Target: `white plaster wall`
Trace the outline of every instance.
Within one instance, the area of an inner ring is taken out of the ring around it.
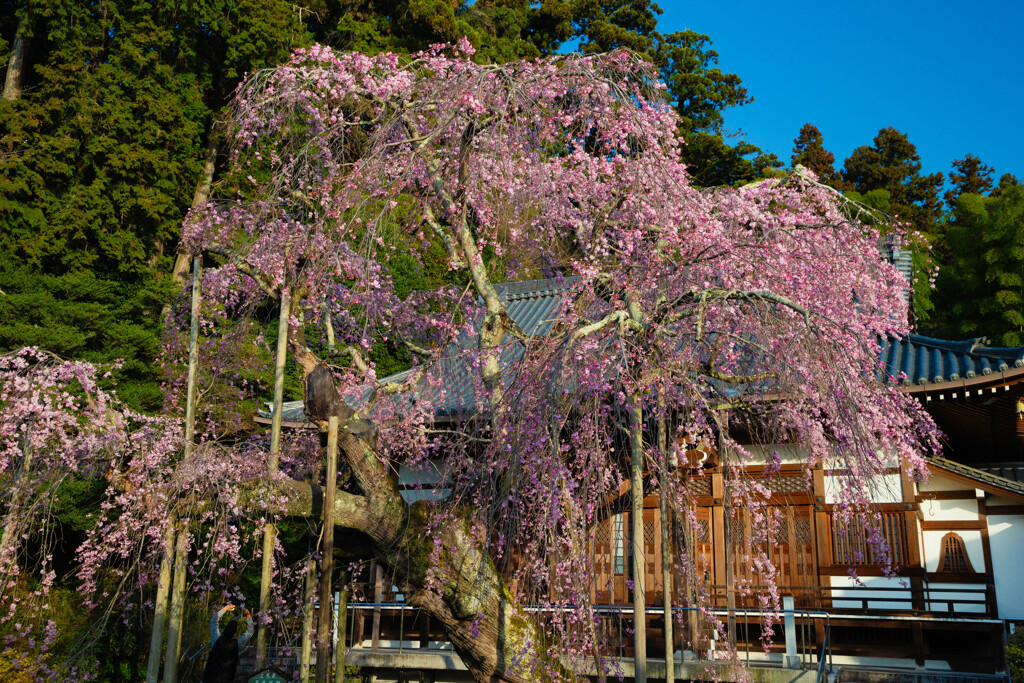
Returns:
[[[1012,618],[1024,619],[1024,551],[1024,515],[998,515],[988,517],[989,534],[997,605],[1000,618]]]
[[[896,577],[859,577],[863,587],[859,587],[849,575],[831,577],[833,607],[839,609],[862,609],[862,600],[868,599],[868,609],[891,610],[909,610],[913,608],[912,597],[907,580]],[[855,600],[841,600],[844,596],[858,598]],[[879,591],[880,588],[897,590]],[[879,602],[878,598],[886,598]]]
[[[924,493],[930,491],[970,490],[973,488],[968,484],[942,477],[940,474],[933,471],[927,480],[918,484],[919,492]]]
[[[968,500],[923,500],[920,504],[920,508],[924,521],[977,521],[979,512],[977,499]]]
[[[986,499],[986,504],[989,506],[996,506],[1019,505],[1021,501],[991,494],[987,494]]]
[[[987,571],[984,561],[980,530],[957,530],[953,532],[963,538],[969,561],[975,572],[982,573]],[[939,530],[924,530],[923,535],[923,549],[926,571],[931,572],[937,571],[942,539],[949,531]]]
[[[984,599],[985,601],[984,584],[957,583],[951,584],[932,582],[927,584],[926,598],[930,598],[926,603],[926,609],[934,611],[947,612],[952,607],[953,614],[983,614],[985,610]],[[979,601],[983,604],[971,604]]]
[[[871,491],[871,503],[899,503],[903,500],[901,478],[899,474],[886,474],[881,477]],[[826,497],[826,503],[833,504],[839,500],[841,488],[846,485],[847,477],[843,476],[825,476],[824,481]]]

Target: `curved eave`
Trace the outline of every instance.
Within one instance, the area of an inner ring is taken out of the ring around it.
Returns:
[[[986,375],[981,375],[969,378],[922,384],[910,384],[899,386],[900,391],[914,395],[924,395],[935,392],[975,391],[1012,385],[1024,380],[1024,367],[1013,367],[1006,370],[996,370]]]

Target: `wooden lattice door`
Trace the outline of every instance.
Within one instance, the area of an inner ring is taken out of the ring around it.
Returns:
[[[782,592],[794,595],[798,602],[803,602],[801,598],[808,599],[816,595],[817,573],[815,545],[814,520],[810,506],[787,506],[783,508],[784,514],[776,533],[776,543],[769,546],[769,555],[779,572],[778,583],[779,587],[788,587]]]

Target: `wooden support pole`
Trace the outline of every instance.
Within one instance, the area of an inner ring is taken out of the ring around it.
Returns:
[[[167,602],[170,589],[172,562],[175,544],[175,526],[172,524],[165,533],[164,539],[163,554],[161,559],[157,590],[154,609],[154,617],[148,661],[146,683],[157,683],[159,675],[163,640],[163,633],[167,615]]]
[[[273,477],[277,474],[280,450],[283,408],[284,379],[287,356],[287,344],[290,316],[290,291],[286,286],[282,291],[281,296],[278,333],[275,360],[275,381],[270,453],[268,460],[268,474]],[[277,531],[275,523],[269,522],[265,526],[262,551],[262,568],[259,605],[260,617],[257,633],[257,660],[260,667],[267,661],[268,637],[266,622],[270,601],[270,585],[273,572],[273,560]]]
[[[334,683],[345,683],[346,654],[347,622],[349,593],[348,590],[343,588],[339,594],[339,602],[337,610],[337,641],[335,644],[335,668]],[[346,583],[343,577],[338,583],[343,585]]]
[[[164,665],[164,683],[176,682],[185,607],[188,537],[188,520],[175,520],[168,538],[176,534],[176,540],[173,545],[174,549],[167,642]],[[193,453],[195,436],[195,415],[197,392],[199,323],[201,301],[202,257],[197,254],[193,260],[188,379],[184,431],[183,459],[188,460]],[[170,548],[169,544],[165,549],[165,557]],[[158,610],[160,609],[158,584]],[[163,561],[161,567],[161,579],[163,574]]]
[[[324,496],[322,549],[320,591],[320,607],[317,634],[316,683],[330,683],[330,655],[332,612],[333,545],[334,535],[334,503],[336,488],[339,420],[336,414],[328,417],[328,428],[326,490]]]
[[[187,533],[187,523],[179,523],[178,528],[177,540],[175,545],[172,589],[163,679],[165,683],[175,683],[177,679],[179,658],[185,603],[188,534]]]
[[[661,557],[662,582],[666,671],[666,681],[675,681],[674,662],[674,632],[673,609],[673,589],[671,539],[670,528],[671,530],[672,511],[669,505],[667,491],[663,488],[660,492]]]
[[[643,410],[639,394],[634,392],[630,420],[631,450],[631,498],[632,504],[631,529],[634,626],[634,683],[646,683],[647,679],[645,585],[645,572],[643,510]]]
[[[726,607],[728,618],[728,638],[731,646],[736,647],[736,601],[735,578],[735,548],[733,534],[733,528],[731,494],[731,485],[728,479],[729,475],[727,470],[725,481],[725,489],[723,517],[724,524],[725,558]],[[723,463],[726,456],[722,453]]]
[[[672,520],[672,512],[669,502],[668,480],[669,472],[668,428],[669,422],[664,413],[664,398],[659,403],[663,412],[658,430],[659,448],[662,458],[662,470],[659,485],[662,584],[665,646],[666,681],[670,682],[675,680],[674,663],[674,629],[672,605],[673,599],[672,562],[672,540],[671,536]]]
[[[192,454],[194,447],[195,415],[198,365],[198,344],[201,295],[202,257],[198,255],[193,258],[193,270],[190,333],[189,359],[186,410],[184,430],[184,458],[188,459]]]
[[[300,683],[308,683],[309,678],[312,638],[313,616],[313,601],[315,593],[316,579],[316,572],[315,563],[311,556],[308,562],[308,566],[305,581],[303,597],[303,617],[299,677]]]
[[[371,646],[371,651],[377,651],[379,646],[380,627],[381,617],[381,608],[380,606],[383,601],[383,568],[379,563],[375,563],[374,568],[374,605],[372,621]]]

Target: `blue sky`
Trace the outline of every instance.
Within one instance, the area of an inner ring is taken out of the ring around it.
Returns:
[[[726,0],[722,2],[663,0],[658,28],[663,34],[687,28],[708,35],[719,54],[721,70],[738,74],[755,102],[725,112],[726,128],[742,131],[746,139],[789,163],[794,138],[806,121],[821,129],[826,147],[835,154],[837,168],[856,146],[870,144],[878,129],[892,125],[906,134],[919,151],[924,171],[949,173],[951,162],[971,152],[996,170],[995,179],[1008,171],[1024,181],[1024,0],[993,0],[969,2],[903,0],[851,2]]]

